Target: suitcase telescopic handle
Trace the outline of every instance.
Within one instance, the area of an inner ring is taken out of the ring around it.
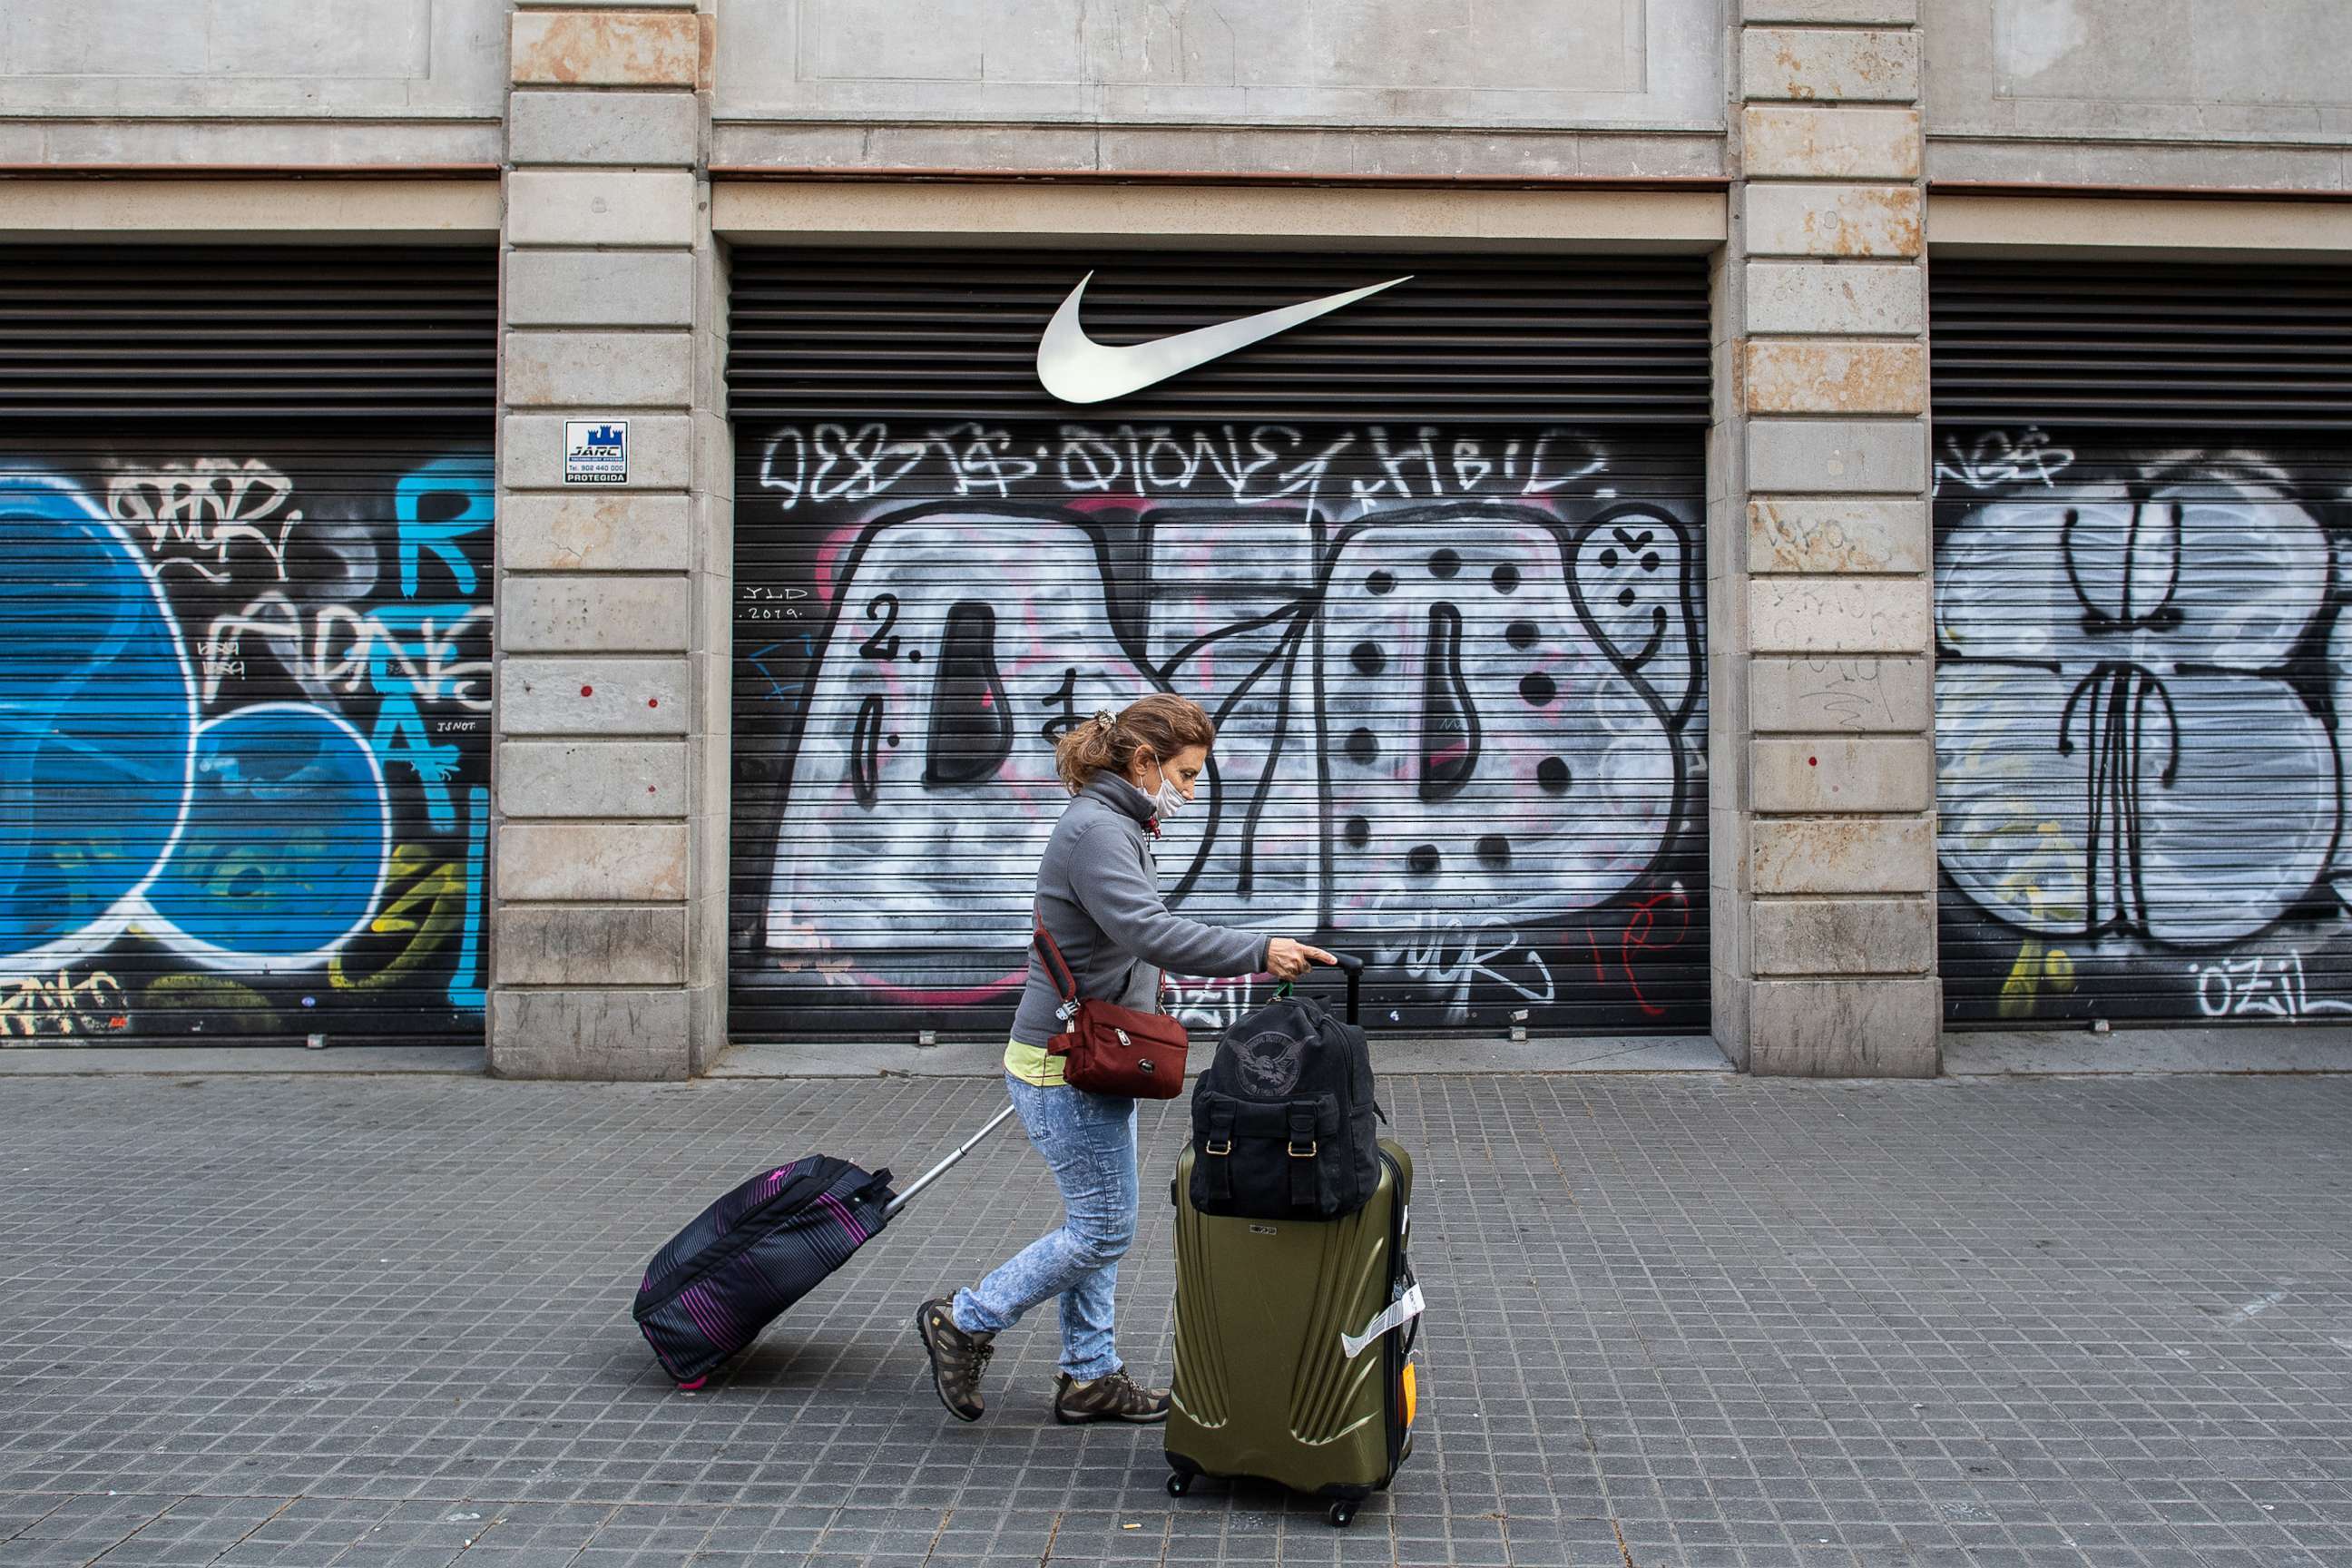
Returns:
[[[967,1155],[986,1136],[1013,1114],[1015,1107],[1009,1104],[944,1159],[919,1177],[885,1206],[885,1218],[893,1217],[911,1200]]]
[[[1338,963],[1345,977],[1347,989],[1346,1019],[1350,1024],[1360,1023],[1361,979],[1365,962],[1360,955],[1349,953],[1335,953]]]

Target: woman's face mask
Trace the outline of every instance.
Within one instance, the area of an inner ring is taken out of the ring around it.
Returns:
[[[1190,804],[1174,782],[1168,777],[1163,768],[1160,772],[1159,786],[1155,800],[1157,812],[1163,818],[1171,818]]]
[[[1157,771],[1158,787],[1154,799],[1156,811],[1161,818],[1171,818],[1191,804],[1177,784],[1168,776],[1165,764],[1161,763]]]

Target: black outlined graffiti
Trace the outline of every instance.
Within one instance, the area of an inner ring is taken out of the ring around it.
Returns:
[[[1029,876],[1063,801],[1050,745],[1073,721],[1159,688],[1194,696],[1218,719],[1222,741],[1199,807],[1169,825],[1160,858],[1176,904],[1199,918],[1326,935],[1374,959],[1371,994],[1403,1024],[1489,1024],[1534,1005],[1544,1027],[1704,1028],[1704,925],[1658,923],[1657,900],[1688,913],[1705,889],[1697,475],[1632,443],[1634,496],[1613,489],[1609,450],[1581,433],[1249,427],[901,431],[881,423],[773,431],[760,441],[759,499],[739,521],[738,596],[750,613],[805,589],[805,618],[738,621],[738,846],[764,820],[773,847],[738,856],[735,936],[738,1032],[758,1034],[762,1007],[801,1027],[1003,1026],[1026,939]],[[1209,1027],[1231,1016],[1231,987],[1186,985],[1184,1011]]]
[[[1945,442],[1969,461],[1939,465],[1937,695],[1946,997],[1956,1020],[2092,1016],[2201,1019],[2246,1015],[2233,963],[2259,981],[2274,961],[2294,984],[2256,993],[2291,1016],[2352,1008],[2352,939],[2336,890],[2342,850],[2343,500],[2306,477],[2329,468],[2306,456],[2193,450],[2128,453],[1994,432]]]

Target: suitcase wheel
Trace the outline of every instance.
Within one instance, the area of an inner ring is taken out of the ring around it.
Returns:
[[[1331,1504],[1328,1515],[1330,1524],[1337,1528],[1346,1528],[1352,1521],[1359,1506],[1356,1501],[1343,1500]]]
[[[679,1392],[689,1393],[701,1389],[707,1382],[707,1374],[690,1381],[678,1383],[676,1386]]]
[[[1177,1471],[1171,1474],[1165,1484],[1168,1494],[1175,1498],[1181,1498],[1189,1494],[1197,1478],[1192,1474],[1181,1471]]]

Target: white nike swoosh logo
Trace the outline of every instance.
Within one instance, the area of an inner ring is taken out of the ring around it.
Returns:
[[[1102,345],[1088,338],[1080,321],[1081,299],[1093,274],[1089,272],[1058,308],[1040,341],[1036,359],[1038,379],[1054,397],[1073,404],[1098,403],[1123,396],[1229,354],[1410,279],[1412,275],[1139,344],[1122,346]]]

